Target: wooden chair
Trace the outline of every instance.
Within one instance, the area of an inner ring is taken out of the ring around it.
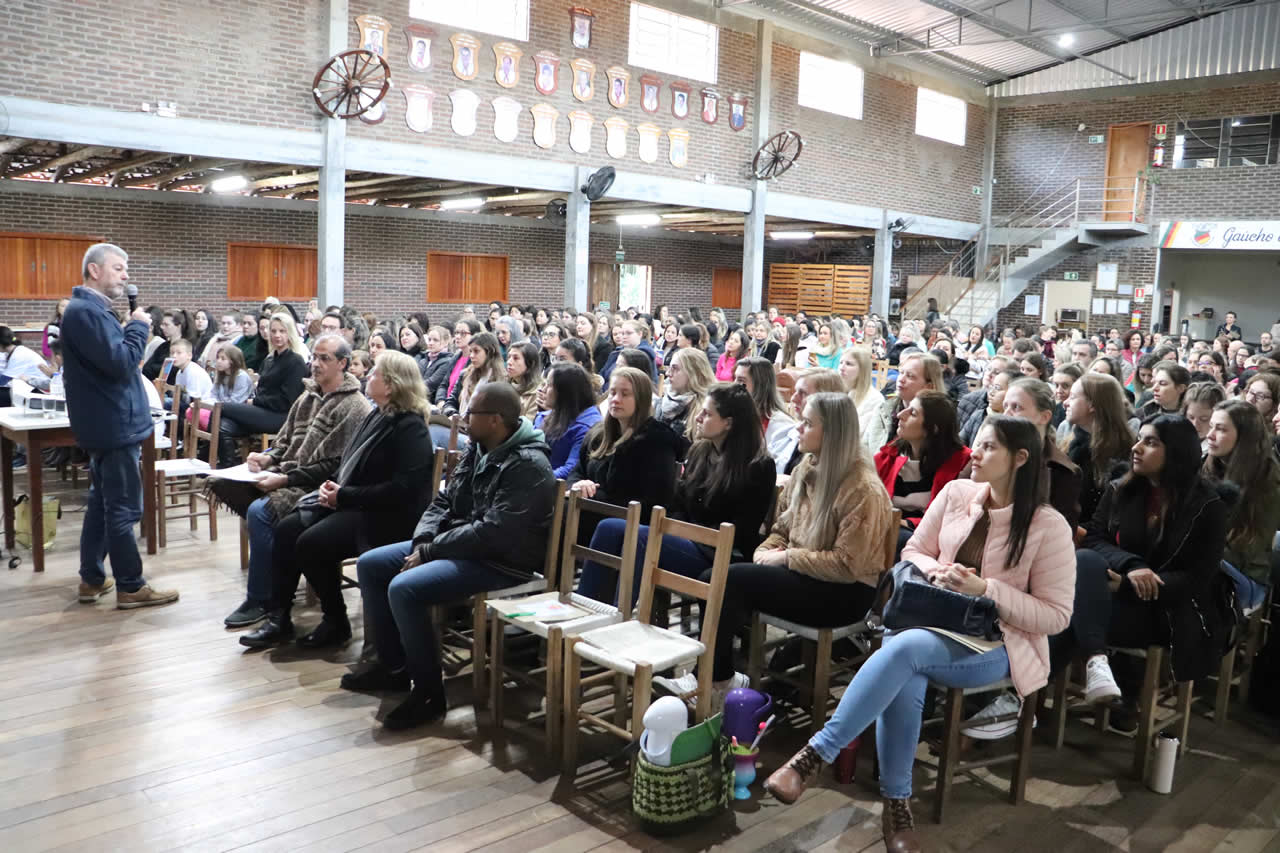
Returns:
[[[188,518],[192,532],[197,531],[197,519],[204,512],[208,513],[210,541],[217,540],[217,513],[215,503],[206,497],[202,485],[203,478],[217,466],[218,436],[221,414],[221,402],[207,403],[195,397],[190,402],[188,409],[190,418],[185,424],[183,456],[155,462],[158,545],[165,548],[167,543],[167,521],[174,519]],[[178,501],[185,496],[188,502],[187,512],[174,515],[168,510],[168,499]],[[197,450],[200,440],[206,441],[209,449],[207,459],[199,459]],[[200,413],[209,411],[209,425],[206,430],[199,427]],[[204,501],[206,508],[203,512],[196,508],[200,501]]]
[[[1015,714],[1002,715],[990,718],[990,722],[1003,722],[1016,718],[1018,722],[1014,751],[992,757],[964,760],[960,758],[960,742],[964,716],[965,697],[1007,690],[1013,688],[1011,679],[1004,679],[996,683],[975,688],[954,688],[931,682],[930,686],[945,693],[945,704],[942,717],[924,721],[923,727],[942,725],[942,730],[936,767],[937,775],[933,807],[933,820],[941,824],[957,773],[1008,763],[1014,763],[1014,770],[1010,781],[1009,800],[1014,805],[1021,804],[1025,798],[1026,783],[1029,776],[1032,738],[1039,692],[1025,698],[1020,711]],[[917,759],[920,763],[929,764],[933,763]]]
[[[872,386],[882,393],[886,391],[889,379],[890,366],[887,359],[874,360],[872,364]]]
[[[1235,646],[1222,657],[1218,674],[1210,677],[1217,682],[1214,711],[1214,721],[1219,724],[1226,723],[1229,711],[1231,688],[1236,685],[1241,702],[1248,702],[1252,666],[1263,645],[1266,632],[1271,623],[1273,600],[1273,587],[1268,587],[1264,603],[1246,615],[1245,629]]]
[[[760,689],[765,676],[764,663],[766,652],[783,644],[791,636],[799,637],[804,641],[805,659],[800,672],[769,673],[769,678],[799,688],[809,699],[811,719],[810,733],[817,733],[825,723],[832,676],[858,669],[872,651],[871,640],[876,630],[863,619],[839,628],[814,628],[757,611],[752,623],[749,645],[748,675],[754,688]],[[895,509],[892,513],[892,523],[887,531],[881,554],[885,571],[893,566],[902,512]],[[831,658],[834,641],[852,639],[859,653],[850,659],[837,663]],[[766,639],[769,626],[782,631],[780,636],[772,640]]]
[[[558,590],[532,595],[527,600],[531,603],[556,599],[586,611],[586,615],[561,622],[532,622],[507,616],[490,606],[490,702],[493,721],[497,729],[504,726],[503,690],[507,679],[543,690],[545,697],[545,731],[548,754],[553,757],[559,755],[562,724],[564,637],[629,619],[631,615],[631,598],[641,515],[641,503],[632,500],[625,508],[580,497],[577,492],[570,492],[565,517],[562,555],[560,564]],[[614,569],[619,573],[618,607],[573,593],[576,561],[591,560]],[[583,511],[624,520],[626,524],[620,556],[609,554],[577,544],[580,516]],[[505,625],[512,625],[540,638],[546,643],[545,667],[526,669],[507,666],[504,662]]]
[[[168,442],[167,447],[162,449],[158,444],[156,449],[164,451],[157,458],[172,459],[179,458],[181,451],[179,438],[186,433],[179,415],[180,409],[181,397],[183,390],[182,386],[166,382],[164,377],[157,377],[153,382],[162,403],[166,398],[166,394],[171,399],[170,408],[173,419],[169,421],[169,425],[165,436]]]
[[[669,519],[663,506],[652,509],[636,618],[565,638],[565,703],[562,765],[565,772],[577,771],[579,726],[585,723],[600,728],[627,741],[637,741],[643,730],[643,717],[650,704],[654,673],[678,666],[698,665],[698,687],[678,697],[687,702],[693,699],[696,722],[707,719],[711,706],[712,662],[723,594],[733,547],[734,525],[723,523],[717,531]],[[660,588],[704,601],[700,638],[696,639],[651,624],[655,594]],[[710,584],[659,568],[662,540],[667,534],[715,548]],[[581,691],[587,680],[580,675],[583,658],[604,667],[605,671],[592,677],[592,684],[614,680],[614,723],[581,708]],[[626,727],[625,688],[628,677],[632,682],[631,728]]]

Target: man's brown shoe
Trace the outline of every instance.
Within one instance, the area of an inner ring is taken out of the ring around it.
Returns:
[[[764,783],[764,788],[782,803],[789,805],[799,799],[806,789],[807,778],[819,770],[824,762],[811,746],[806,745],[785,764],[771,775]]]
[[[913,817],[908,799],[900,799],[882,798],[883,807],[882,814],[882,826],[887,853],[921,853],[922,847],[916,835]]]
[[[113,578],[107,577],[102,584],[95,586],[80,582],[78,592],[78,600],[82,603],[94,603],[102,597],[114,589],[115,585]]]
[[[128,593],[121,590],[117,590],[117,609],[132,609],[144,607],[164,605],[177,601],[180,596],[177,590],[155,590],[148,584],[134,592]]]

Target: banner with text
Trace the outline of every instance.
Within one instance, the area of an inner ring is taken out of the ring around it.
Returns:
[[[1160,248],[1179,249],[1280,250],[1280,221],[1174,221],[1161,223]]]

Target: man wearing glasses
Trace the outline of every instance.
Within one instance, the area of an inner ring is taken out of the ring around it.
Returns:
[[[465,416],[471,441],[448,486],[433,500],[419,522],[412,540],[373,549],[360,556],[357,569],[366,615],[377,645],[378,663],[365,670],[347,674],[340,682],[345,689],[367,691],[412,689],[408,698],[384,717],[384,727],[399,731],[443,719],[447,709],[440,658],[431,621],[431,605],[455,603],[479,592],[511,587],[530,579],[543,563],[558,491],[544,434],[521,415],[522,399],[510,383],[484,383],[476,389]]]

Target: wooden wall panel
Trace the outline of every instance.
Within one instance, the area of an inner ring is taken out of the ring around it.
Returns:
[[[712,277],[712,306],[727,309],[740,309],[742,304],[742,270],[738,268],[720,267],[714,267]]]

